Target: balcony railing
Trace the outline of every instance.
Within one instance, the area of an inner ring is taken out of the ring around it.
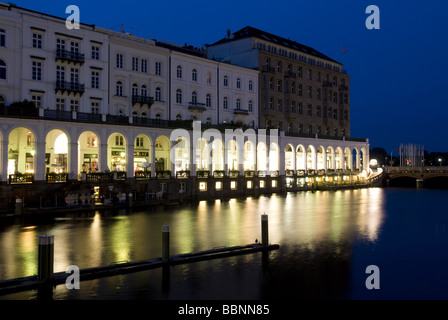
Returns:
[[[188,109],[194,111],[198,111],[202,112],[206,110],[205,104],[204,103],[194,102],[189,102],[189,104]]]
[[[56,60],[59,60],[71,62],[78,63],[82,65],[85,61],[85,55],[78,52],[66,51],[68,50],[57,49],[56,52]]]
[[[135,180],[150,180],[151,178],[151,172],[149,171],[136,171],[134,175],[135,176]]]
[[[74,94],[78,93],[81,95],[84,93],[85,89],[85,85],[77,82],[59,81],[57,81],[55,90],[56,92],[61,91],[61,93],[67,92],[70,93],[74,93]]]
[[[46,183],[64,183],[68,181],[68,174],[66,173],[49,173],[47,174],[46,175]]]
[[[234,109],[234,115],[248,115],[249,113],[249,111],[248,110],[238,109]]]
[[[12,174],[8,176],[9,185],[10,184],[16,184],[29,183],[33,183],[34,181],[34,174],[26,174],[18,173],[16,174]]]
[[[154,102],[154,101],[153,97],[138,95],[132,95],[132,104],[136,104],[138,103],[142,105],[148,105],[149,108]]]

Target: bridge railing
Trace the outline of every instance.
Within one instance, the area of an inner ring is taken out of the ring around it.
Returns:
[[[448,172],[448,166],[434,166],[416,167],[404,166],[390,167],[390,166],[385,168],[387,173],[419,173],[423,172],[430,173],[444,173]]]

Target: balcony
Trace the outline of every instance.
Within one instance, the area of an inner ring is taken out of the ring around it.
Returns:
[[[146,104],[149,108],[154,102],[154,101],[153,97],[138,95],[132,95],[132,104],[134,105],[138,103],[139,104],[142,106]]]
[[[234,109],[234,115],[249,115],[249,111],[248,110],[238,109]]]
[[[205,103],[191,102],[189,102],[188,110],[202,112],[206,110]]]
[[[85,55],[78,52],[74,52],[65,50],[57,49],[56,54],[56,60],[71,62],[82,65],[85,61]]]
[[[77,82],[59,81],[57,81],[55,90],[56,92],[60,91],[62,93],[66,93],[64,92],[78,94],[82,95],[84,93],[85,89],[85,85]]]

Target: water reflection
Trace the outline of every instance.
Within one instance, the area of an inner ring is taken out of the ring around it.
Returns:
[[[162,277],[161,271],[151,271],[152,276],[163,280],[164,295],[173,298],[184,298],[190,294],[195,297],[202,296],[199,292],[210,281],[201,282],[208,275],[213,278],[222,273],[228,283],[229,291],[223,296],[239,291],[244,285],[252,287],[238,296],[249,299],[274,296],[279,287],[290,282],[300,286],[306,283],[323,291],[329,290],[326,285],[347,288],[349,280],[351,248],[354,241],[374,241],[378,239],[384,218],[384,189],[365,189],[331,192],[306,192],[267,196],[256,198],[204,201],[194,204],[129,212],[110,213],[98,212],[81,216],[71,214],[24,229],[23,222],[16,222],[0,230],[0,280],[37,274],[37,237],[44,232],[55,235],[55,272],[64,271],[68,265],[74,264],[82,268],[106,265],[115,262],[141,260],[161,256],[161,229],[163,224],[170,224],[171,234],[171,255],[204,250],[216,247],[242,245],[261,240],[261,213],[269,214],[269,242],[280,244],[280,250],[269,254],[269,263],[258,269],[264,263],[260,255],[252,255],[181,266]],[[146,298],[149,290],[160,291],[148,283],[147,278],[140,283],[140,274],[91,281],[83,287],[89,292],[66,292],[59,288],[56,295],[61,298],[102,296],[102,285],[113,291],[143,291]],[[180,285],[183,289],[169,290],[168,279],[172,286]],[[330,283],[322,284],[323,279],[332,279]],[[334,279],[335,275],[341,276],[339,280]]]

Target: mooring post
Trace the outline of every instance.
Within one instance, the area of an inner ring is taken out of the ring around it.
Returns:
[[[262,245],[267,245],[269,244],[268,233],[268,215],[266,214],[262,214],[261,216],[262,234]]]
[[[133,193],[131,192],[129,192],[128,197],[128,203],[129,207],[132,207],[133,205]]]
[[[16,204],[15,207],[15,214],[18,215],[22,215],[23,211],[23,200],[20,196],[16,198],[15,203]]]
[[[50,280],[53,276],[54,256],[54,235],[40,235],[38,239],[38,280],[42,280],[46,281]]]
[[[162,259],[164,260],[168,260],[170,255],[169,249],[170,245],[170,226],[167,224],[166,224],[162,226]]]

